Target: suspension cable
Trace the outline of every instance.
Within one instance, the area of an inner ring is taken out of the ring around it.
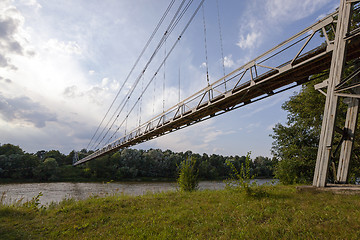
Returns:
[[[127,106],[127,114],[125,120],[126,120],[125,125],[125,134],[126,136],[127,128],[127,124],[129,113],[128,104],[126,104]]]
[[[139,127],[141,124],[142,108],[143,97],[141,96],[139,107]],[[143,77],[141,85],[141,91],[143,91],[143,87],[145,79],[144,74]]]
[[[225,91],[227,91],[226,82],[226,77],[225,79],[226,74],[225,69],[225,61],[223,47],[223,42],[221,26],[220,17],[219,5],[218,0],[216,0],[217,11],[218,21],[219,34],[220,42],[221,51],[222,63],[223,72],[225,88]]]
[[[180,67],[179,65],[178,78],[178,95],[179,93],[178,100],[179,104],[181,100],[181,95],[180,97],[181,91],[181,90],[180,86],[181,88],[180,84],[181,80],[180,71]]]
[[[163,92],[162,90],[163,100],[163,113],[165,109],[165,88],[166,72],[166,60],[164,63],[163,70],[164,68],[163,79],[163,90],[162,88]],[[165,40],[164,49],[164,57],[166,57],[166,42]]]
[[[205,55],[206,63],[205,61],[206,67],[206,78],[208,86],[210,85],[208,69],[208,58],[207,45],[206,30],[205,13],[204,9],[204,5],[202,5],[202,13],[203,19],[204,35],[204,39],[205,51]]]
[[[155,104],[156,96],[155,98],[156,94],[156,78],[154,82],[153,80],[153,88],[154,86],[153,91],[153,116],[155,112]]]

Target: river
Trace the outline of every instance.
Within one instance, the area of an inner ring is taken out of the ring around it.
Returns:
[[[2,198],[2,202],[6,204],[10,204],[20,200],[23,202],[30,200],[41,192],[40,203],[42,205],[47,205],[53,202],[59,202],[64,199],[71,198],[78,200],[85,199],[91,196],[104,196],[114,194],[122,194],[138,196],[148,193],[157,193],[167,191],[174,191],[178,188],[175,182],[120,182],[98,183],[83,183],[60,182],[56,183],[27,183],[5,184],[0,184],[0,198]],[[226,184],[221,181],[200,181],[199,186],[199,190],[210,189],[215,190],[224,188]],[[260,185],[267,183],[271,183],[273,179],[257,179],[256,182]]]

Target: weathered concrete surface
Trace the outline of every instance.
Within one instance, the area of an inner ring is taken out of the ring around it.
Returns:
[[[300,192],[306,191],[311,192],[317,193],[322,192],[331,192],[335,194],[343,194],[360,195],[360,185],[344,184],[327,184],[326,187],[303,186],[300,186],[296,187],[297,191]]]

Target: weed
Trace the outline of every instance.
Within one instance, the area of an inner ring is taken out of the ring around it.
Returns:
[[[41,206],[40,199],[41,196],[43,196],[42,192],[39,192],[38,195],[35,196],[30,200],[24,203],[23,204],[24,207],[29,208],[35,210],[43,209],[47,208],[45,206]]]
[[[3,191],[0,198],[0,205],[5,205],[6,192],[4,191]]]
[[[248,195],[251,191],[251,186],[256,184],[255,182],[251,183],[249,182],[256,176],[252,176],[250,170],[251,172],[250,163],[250,152],[248,152],[244,163],[241,163],[240,171],[237,170],[237,169],[231,161],[226,161],[227,166],[229,166],[231,171],[230,178],[225,181],[227,188],[233,189],[237,189],[244,190]]]

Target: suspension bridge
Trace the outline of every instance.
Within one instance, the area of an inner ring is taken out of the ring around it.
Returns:
[[[119,121],[118,117],[123,110],[153,58],[159,51],[193,2],[183,0],[171,20],[163,36],[148,61],[106,125],[104,121],[115,101],[111,105],[87,147],[92,145],[96,150],[91,154],[75,162],[74,165],[78,165],[124,148],[138,144],[195,124],[269,97],[298,86],[319,77],[330,76],[327,80],[315,86],[318,90],[326,96],[324,119],[314,179],[314,186],[325,186],[332,146],[332,141],[335,128],[335,120],[338,97],[348,97],[354,101],[345,127],[341,131],[343,135],[352,136],[355,129],[358,109],[354,109],[360,97],[355,90],[360,84],[355,80],[360,71],[358,68],[347,78],[342,78],[343,67],[346,61],[354,60],[360,57],[360,30],[359,25],[350,21],[352,15],[359,12],[360,6],[359,1],[349,0],[341,0],[338,10],[332,13],[255,58],[214,82],[210,84],[207,71],[207,86],[204,88],[150,119],[115,139],[116,134],[127,122],[129,115],[141,101],[144,93],[149,89],[150,84],[156,77],[170,55],[181,39],[194,18],[203,8],[204,0],[200,1],[193,11],[171,48],[167,51],[158,68],[138,97],[123,119]],[[346,182],[347,172],[352,146],[353,137],[348,138],[343,141],[342,158],[339,165],[338,178],[339,182]],[[122,89],[137,64],[175,2],[171,1],[168,7],[123,84]],[[203,14],[205,49],[207,54],[205,18]],[[220,39],[222,41],[219,11],[218,12]],[[120,122],[118,127],[113,127],[116,121]],[[106,144],[102,142],[108,137]],[[119,96],[120,90],[115,99]]]

